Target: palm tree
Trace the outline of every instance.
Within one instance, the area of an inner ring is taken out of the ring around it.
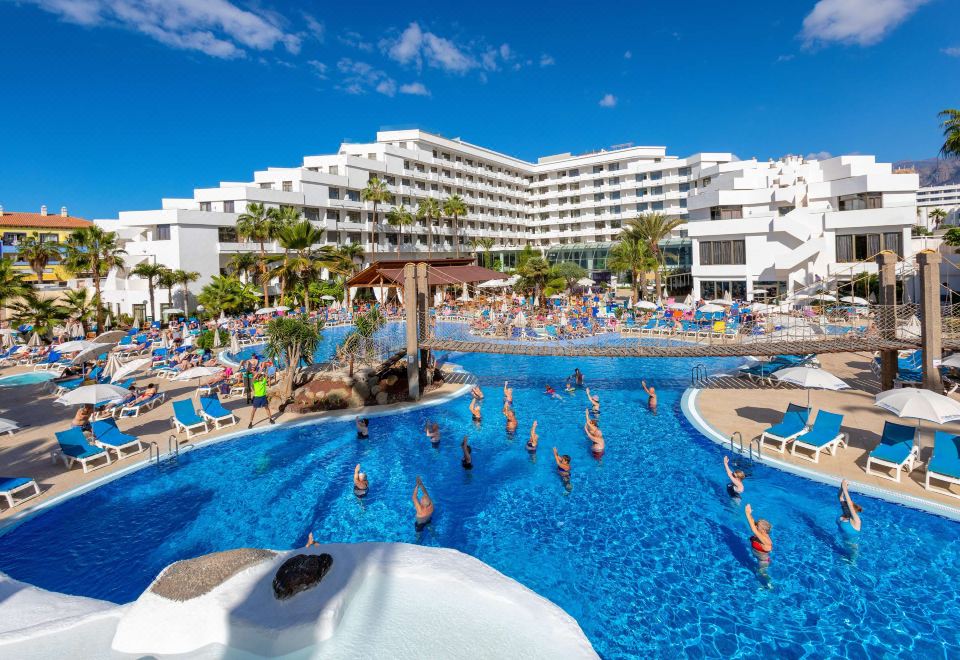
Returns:
[[[537,256],[529,259],[518,271],[520,275],[525,281],[520,285],[532,289],[540,304],[543,303],[541,292],[545,286],[550,274],[551,266],[544,258]]]
[[[348,274],[353,274],[359,271],[362,262],[365,255],[362,245],[358,244],[343,244],[338,246],[337,251],[337,255],[343,262],[343,270]]]
[[[127,252],[120,247],[117,234],[111,231],[105,231],[96,224],[73,231],[67,240],[65,266],[74,273],[90,272],[92,276],[95,292],[97,330],[102,331],[105,311],[101,305],[101,282],[114,269],[122,271],[124,266],[123,256]]]
[[[6,256],[0,259],[0,315],[3,312],[6,302],[11,299],[28,295],[31,291],[30,285],[25,280],[23,275],[14,265],[14,261]]]
[[[56,243],[41,241],[38,233],[34,232],[23,240],[17,248],[19,260],[26,262],[37,278],[38,288],[43,282],[43,274],[50,261],[61,259],[61,253]]]
[[[621,233],[621,237],[626,232],[646,244],[649,253],[653,256],[657,263],[655,274],[657,297],[661,299],[663,294],[662,285],[662,271],[665,266],[663,254],[660,248],[659,243],[669,237],[674,229],[685,222],[680,218],[670,218],[658,212],[642,213],[635,219],[630,221]]]
[[[393,198],[386,184],[377,177],[373,177],[369,179],[367,186],[361,192],[361,199],[365,202],[369,201],[373,204],[371,239],[374,255],[377,251],[377,236],[376,231],[378,218],[377,215],[378,205],[381,203],[387,203]]]
[[[631,276],[631,284],[632,290],[631,301],[633,305],[637,303],[646,287],[646,275],[649,270],[657,268],[657,263],[650,253],[647,244],[628,231],[621,232],[620,240],[611,247],[607,261],[608,268],[618,272],[629,272]]]
[[[429,197],[424,199],[419,203],[416,214],[417,219],[426,219],[428,234],[428,257],[432,257],[433,237],[432,233],[433,220],[440,217],[442,212],[440,203],[434,198]]]
[[[476,238],[471,241],[474,249],[478,251],[478,263],[486,267],[490,267],[489,251],[491,250],[495,243],[494,238]],[[481,254],[480,250],[484,250]]]
[[[336,258],[332,248],[327,246],[316,252],[312,246],[323,241],[323,232],[306,219],[284,227],[279,231],[277,237],[279,242],[285,251],[285,255],[279,257],[280,265],[271,273],[271,277],[279,277],[281,284],[281,302],[285,301],[287,290],[292,280],[305,278],[323,263],[333,263]],[[309,301],[306,305],[309,314]]]
[[[158,279],[168,269],[164,266],[160,264],[147,262],[141,262],[134,267],[130,272],[134,275],[146,280],[148,288],[150,311],[151,318],[156,319],[155,294],[155,288]]]
[[[94,299],[89,295],[90,293],[86,286],[78,289],[69,289],[64,292],[60,300],[60,304],[63,308],[66,314],[67,318],[74,318],[81,323],[85,334],[87,329],[86,322],[95,314],[95,308]]]
[[[168,268],[164,268],[163,272],[160,273],[157,278],[157,286],[166,289],[168,294],[168,305],[173,306],[172,290],[176,283],[174,277],[174,271]]]
[[[258,267],[260,274],[260,284],[263,290],[263,300],[265,308],[269,304],[268,295],[267,261],[265,250],[265,243],[273,238],[273,222],[267,209],[261,203],[249,203],[246,208],[246,212],[238,216],[237,223],[237,233],[244,240],[255,242],[259,244],[259,256]]]
[[[458,195],[454,194],[446,200],[443,205],[443,212],[452,218],[452,222],[453,236],[456,256],[459,257],[460,253],[460,248],[458,224],[458,217],[466,215],[467,211],[466,205],[462,198]]]
[[[248,252],[240,252],[235,254],[227,261],[227,268],[245,281],[249,281],[252,276],[257,270],[258,258],[254,253]]]
[[[321,338],[320,330],[317,324],[296,317],[278,317],[269,322],[266,333],[267,341],[265,353],[268,358],[285,365],[285,373],[283,389],[284,400],[289,399],[292,394],[296,377],[300,369],[313,363],[314,355]]]
[[[941,148],[940,153],[944,158],[960,158],[960,110],[956,109],[945,109],[939,113],[939,117],[943,120],[941,124],[944,136],[944,143]]]
[[[345,338],[337,350],[338,358],[342,359],[344,355],[348,356],[349,366],[348,376],[352,378],[357,357],[364,361],[369,361],[377,358],[377,351],[373,339],[374,334],[386,323],[386,319],[377,307],[372,307],[365,313],[358,313],[354,315],[354,328]]]
[[[403,206],[398,206],[391,209],[386,215],[387,223],[398,228],[397,247],[397,255],[399,258],[401,247],[403,226],[410,225],[414,222],[413,214]]]
[[[947,216],[947,212],[940,208],[935,208],[928,212],[928,216],[934,220],[934,228],[938,228]]]
[[[259,298],[259,293],[252,284],[243,282],[234,275],[228,276],[213,276],[208,284],[204,285],[197,299],[211,314],[215,315],[221,312],[238,313],[252,310],[256,308]]]
[[[183,292],[184,308],[184,312],[189,315],[189,284],[196,281],[200,278],[200,273],[193,271],[186,271],[178,269],[173,271],[172,276],[173,283],[181,286]]]
[[[42,336],[49,337],[54,326],[67,317],[67,311],[53,300],[40,298],[35,293],[31,292],[10,306],[15,324],[25,324],[32,325],[35,331]]]

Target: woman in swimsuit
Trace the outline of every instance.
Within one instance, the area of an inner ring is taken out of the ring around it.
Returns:
[[[566,490],[569,491],[573,488],[570,480],[571,472],[571,457],[568,455],[559,455],[555,446],[552,449],[559,476]]]
[[[728,477],[729,481],[727,485],[727,491],[732,499],[739,500],[744,491],[743,479],[746,479],[746,474],[741,470],[731,471],[729,464],[729,457],[724,456],[724,468]]]
[[[642,386],[645,392],[649,396],[648,403],[648,408],[652,413],[656,414],[657,410],[657,397],[655,387],[653,386],[648,387],[645,383],[645,381],[641,381]]]
[[[506,418],[506,430],[508,434],[512,436],[515,431],[516,431],[518,424],[514,411],[510,408],[505,406],[504,411],[504,415]]]
[[[504,407],[512,406],[513,402],[513,390],[508,385],[508,381],[505,381],[503,390],[504,398]]]
[[[752,550],[758,562],[758,567],[762,573],[769,567],[771,560],[770,553],[771,555],[773,545],[770,535],[772,528],[771,524],[765,519],[760,519],[755,521],[752,515],[752,509],[750,504],[745,504],[745,515],[753,534],[750,539]]]
[[[481,409],[479,399],[473,398],[469,406],[473,421],[478,424],[481,420]]]
[[[368,491],[368,483],[367,476],[361,471],[361,465],[357,464],[355,468],[353,480],[354,488],[354,493],[356,497],[361,498],[365,497]]]
[[[464,435],[461,446],[463,453],[463,457],[461,463],[462,467],[467,470],[471,470],[473,468],[472,459],[472,449],[468,443],[468,438]]]
[[[603,455],[605,447],[605,443],[602,432],[599,428],[594,420],[590,418],[590,414],[589,409],[585,409],[585,421],[584,430],[592,444],[591,448],[591,452],[595,458],[599,458]]]
[[[530,430],[530,434],[529,439],[526,445],[527,451],[531,453],[536,453],[539,437],[536,430],[538,423],[535,419]]]
[[[412,501],[415,507],[415,527],[416,531],[422,531],[425,526],[430,523],[434,509],[434,505],[420,477],[417,476],[415,485],[412,496]],[[418,491],[422,491],[422,495],[418,498]]]
[[[369,436],[368,419],[364,418],[357,418],[356,423],[357,435],[358,439],[367,439]]]
[[[425,427],[425,432],[431,444],[435,447],[439,445],[441,437],[439,426],[436,422],[432,424],[428,421]]]
[[[478,400],[482,400],[484,397],[483,393],[480,387],[475,384],[472,388],[471,393],[474,399]]]
[[[838,526],[841,532],[848,541],[855,541],[859,535],[861,530],[861,520],[859,513],[863,510],[860,506],[853,502],[848,491],[848,481],[844,479],[838,492],[838,498],[840,502],[842,511],[840,516],[837,521]]]
[[[582,372],[576,367],[573,376],[576,386],[581,387],[583,386],[584,378]]]
[[[589,388],[586,388],[586,395],[589,401],[592,405],[593,412],[595,416],[598,416],[600,412],[600,399],[598,395],[591,395]]]

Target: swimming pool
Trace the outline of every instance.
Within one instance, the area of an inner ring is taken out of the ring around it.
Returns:
[[[721,448],[698,434],[681,415],[678,402],[689,381],[691,361],[670,359],[582,359],[484,355],[450,356],[478,378],[486,394],[480,430],[471,422],[466,399],[371,421],[372,439],[359,442],[350,421],[285,427],[184,453],[175,467],[144,469],[49,509],[0,538],[0,571],[47,589],[123,602],[134,600],[160,570],[174,560],[241,546],[288,548],[302,545],[309,529],[322,541],[399,541],[457,548],[473,555],[560,605],[577,619],[599,653],[606,658],[676,655],[739,657],[875,657],[880,656],[949,657],[960,652],[960,524],[883,501],[860,498],[866,528],[857,554],[838,540],[836,490],[762,465],[751,468],[745,500],[773,524],[774,551],[769,584],[757,578],[741,507],[726,496]],[[546,382],[559,388],[576,365],[586,374],[588,385],[602,396],[607,452],[600,462],[591,459],[583,433],[584,393],[554,401],[541,393]],[[419,474],[438,505],[434,521],[421,535],[414,531],[410,493]],[[505,435],[501,412],[503,375],[510,375],[521,427],[515,439]],[[550,453],[553,444],[573,457],[572,488],[568,493],[556,474]],[[351,475],[358,461],[369,475],[371,494],[361,503],[352,494]],[[657,384],[661,411],[654,417],[644,410],[641,377]],[[532,419],[538,419],[542,446],[533,461],[523,447]],[[438,451],[422,436],[426,419],[438,419],[445,435]],[[459,439],[467,433],[474,448],[474,470],[461,469]],[[733,363],[716,359],[713,369],[729,370]]]
[[[32,371],[14,375],[0,377],[0,388],[35,384],[48,382],[56,377],[54,373],[46,371]]]

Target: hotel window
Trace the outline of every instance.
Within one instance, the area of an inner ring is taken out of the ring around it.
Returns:
[[[656,211],[663,210],[665,204],[661,201],[656,201],[658,202],[653,202],[651,206],[652,210]]]
[[[646,180],[647,176],[646,174],[639,174],[635,175],[635,181],[638,182],[642,182]]]
[[[567,172],[570,177],[574,177],[579,176],[579,169],[572,169]]]
[[[603,166],[601,165],[596,165],[594,166],[593,167],[593,172],[594,174],[603,172]]]
[[[320,216],[318,208],[310,207],[304,207],[303,212],[304,218],[309,221],[319,221]]]
[[[55,233],[39,233],[39,239],[41,243],[59,243],[59,235]]]
[[[329,188],[328,193],[330,199],[335,200],[340,200],[340,190],[337,188]]]
[[[223,201],[224,208],[222,209],[227,213],[235,213],[235,201]]]
[[[741,239],[739,240],[719,241],[699,241],[700,265],[704,266],[717,265],[745,265],[745,241]]]
[[[846,263],[871,260],[882,250],[889,250],[895,252],[898,256],[903,256],[902,237],[899,232],[882,233],[837,235],[836,242],[837,262]]]
[[[346,194],[346,199],[350,201],[356,202],[360,202],[360,196],[359,191],[347,189]]]
[[[329,173],[333,175],[337,175],[338,173],[338,166],[334,165],[331,165],[329,169]]]
[[[619,200],[622,194],[618,191],[614,191],[612,192],[611,193],[611,199],[615,200]]]
[[[292,192],[293,188],[293,185],[292,181],[283,181],[282,184],[282,191],[285,192]]]
[[[663,187],[661,186],[657,186],[652,189],[652,194],[657,195],[663,194]]]
[[[855,195],[844,196],[839,199],[839,210],[844,211],[882,208],[882,195],[879,193],[863,193]]]
[[[611,185],[618,185],[620,181],[618,177],[615,177],[608,180],[608,184]]]
[[[259,186],[260,189],[272,189],[272,183],[268,182],[264,182],[266,183],[260,183]]]
[[[17,246],[25,239],[27,235],[26,233],[12,232],[4,232],[2,236],[2,243],[6,246]]]
[[[660,180],[662,177],[662,172],[660,171],[650,172],[650,179],[653,180]]]
[[[170,240],[170,224],[165,224],[163,225],[157,225],[156,230],[156,236],[155,240]]]
[[[212,210],[211,203],[212,202],[200,202],[199,207],[200,211],[206,211],[208,212]]]
[[[595,202],[599,202],[604,200],[604,194],[600,193],[594,195],[594,200]]]
[[[238,242],[238,235],[235,227],[218,227],[218,241],[222,243],[234,243]]]
[[[678,175],[681,176],[689,176],[691,173],[691,168],[688,167],[678,168]]]
[[[330,220],[339,221],[339,211],[332,209],[328,209],[326,212],[326,219]]]
[[[688,183],[680,183],[679,186],[679,192],[689,192],[690,188],[690,184]]]
[[[713,220],[742,219],[742,207],[719,207],[711,207],[710,212],[710,219]]]

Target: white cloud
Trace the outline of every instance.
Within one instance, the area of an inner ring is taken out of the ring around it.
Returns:
[[[826,160],[834,157],[830,152],[826,151],[820,151],[818,152],[813,152],[806,155],[806,160]]]
[[[417,22],[411,22],[398,37],[383,39],[380,43],[381,49],[392,59],[402,64],[414,64],[418,70],[425,65],[452,73],[463,74],[480,67],[490,70],[497,69],[497,58],[505,60],[513,55],[507,43],[495,49],[488,49],[478,58],[471,54],[468,47],[428,31],[424,31]]]
[[[942,49],[943,53],[951,57],[960,57],[960,46],[955,46],[953,47],[949,47]]]
[[[397,88],[396,82],[383,71],[375,68],[368,63],[347,58],[341,58],[337,64],[337,69],[343,76],[340,88],[350,94],[362,94],[373,91],[392,97],[396,94]]]
[[[21,0],[58,16],[66,21],[87,26],[111,26],[138,32],[174,48],[197,51],[219,58],[235,58],[245,56],[248,50],[268,51],[281,44],[290,54],[298,54],[301,44],[301,36],[285,32],[277,15],[262,10],[242,9],[228,0]]]
[[[337,38],[339,42],[350,47],[366,52],[372,52],[374,48],[373,44],[365,40],[358,32],[349,31],[338,35]]]
[[[555,59],[551,55],[547,54],[542,54],[539,61],[539,66],[544,67],[551,66],[555,64]]]
[[[600,99],[599,104],[601,107],[610,108],[615,107],[617,104],[618,98],[612,94],[607,93]]]
[[[327,77],[328,66],[324,63],[317,60],[310,60],[306,62],[313,70],[316,75],[322,79],[326,79]]]
[[[632,59],[633,53],[632,55],[632,51],[628,50],[626,52],[625,50],[623,57],[628,60]]]
[[[879,42],[929,0],[819,0],[810,13],[805,17],[801,34],[806,46],[811,46],[817,43],[829,43],[833,42],[866,46]]]
[[[500,55],[503,60],[509,60],[512,54],[510,46],[505,43],[499,47],[499,51]]]
[[[413,83],[404,84],[399,87],[400,94],[416,95],[425,96],[430,96],[430,92],[421,82],[415,82]]]
[[[782,54],[777,57],[776,60],[777,63],[787,62],[793,60],[796,56],[793,54]]]
[[[388,56],[401,64],[406,64],[415,60],[420,67],[420,51],[423,41],[423,34],[418,24],[415,22],[409,25],[395,42],[388,48]]]
[[[473,58],[466,54],[452,41],[427,32],[423,35],[424,43],[424,54],[429,65],[448,71],[458,73],[464,73],[476,67],[477,63]]]
[[[322,43],[325,39],[326,29],[325,25],[309,14],[304,14],[304,20],[310,34],[318,41]]]

